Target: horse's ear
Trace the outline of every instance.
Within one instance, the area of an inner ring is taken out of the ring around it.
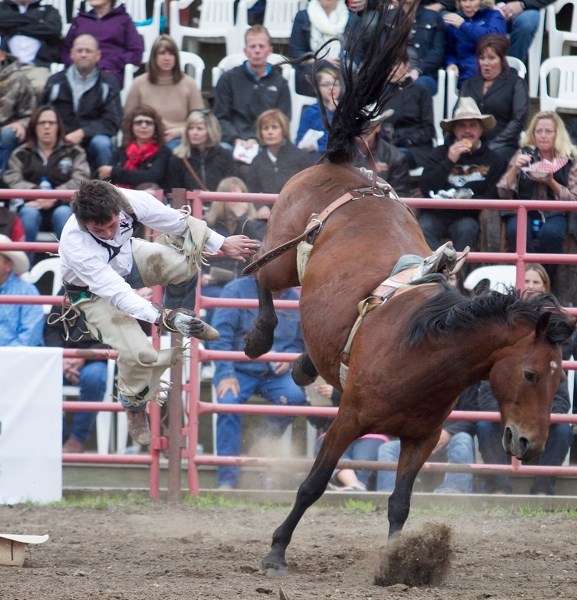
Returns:
[[[541,314],[536,324],[536,332],[535,334],[537,339],[545,336],[546,333],[549,326],[550,321],[552,314],[551,312],[545,312]]]

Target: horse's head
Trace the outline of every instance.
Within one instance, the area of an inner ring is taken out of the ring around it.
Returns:
[[[562,357],[561,347],[551,329],[557,325],[551,321],[557,319],[548,311],[539,316],[537,323],[532,327],[527,324],[517,324],[516,328],[521,327],[523,332],[514,342],[498,351],[498,356],[491,370],[489,379],[494,393],[499,403],[504,432],[502,443],[506,452],[521,460],[529,460],[542,452],[548,435],[553,397],[564,376],[561,363]]]

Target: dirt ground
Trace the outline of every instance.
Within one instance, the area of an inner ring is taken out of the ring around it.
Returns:
[[[452,562],[444,581],[435,586],[413,587],[400,584],[384,587],[372,583],[387,529],[386,512],[315,506],[303,518],[287,551],[288,575],[282,578],[268,578],[259,571],[260,562],[269,547],[271,533],[287,515],[287,507],[244,505],[131,504],[100,507],[0,507],[0,531],[25,534],[50,534],[50,541],[30,548],[24,568],[0,567],[0,599],[5,600],[68,600],[87,599],[110,600],[151,600],[282,599],[405,600],[438,599],[449,600],[577,598],[577,517],[575,513],[509,514],[503,510],[471,513],[454,509],[437,512],[414,510],[404,531],[411,536],[437,522],[448,526],[452,534]]]

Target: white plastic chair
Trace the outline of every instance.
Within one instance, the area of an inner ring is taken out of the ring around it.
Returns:
[[[299,9],[300,0],[276,0],[266,3],[263,21],[263,24],[267,29],[273,42],[287,44],[290,39],[294,18]]]
[[[203,76],[205,68],[205,64],[201,57],[191,52],[181,51],[179,53],[179,60],[182,71],[186,73],[193,78],[200,90],[202,90],[203,84]],[[190,67],[192,68],[192,73],[191,71]]]
[[[477,268],[470,272],[464,282],[464,287],[468,290],[472,291],[482,280],[487,279],[489,282],[489,289],[505,293],[508,287],[516,285],[516,267],[513,265],[490,265]]]
[[[523,62],[519,59],[511,56],[506,56],[509,66],[517,70],[519,77],[526,79],[527,72],[527,68]]]
[[[535,98],[538,97],[539,78],[539,70],[541,62],[543,41],[545,24],[546,11],[543,7],[540,11],[538,27],[528,52],[528,75],[529,93],[531,98]]]
[[[51,290],[51,295],[57,296],[62,287],[61,266],[59,257],[50,257],[36,263],[29,271],[21,275],[21,279],[35,285],[46,275],[50,274],[52,283]],[[48,314],[52,310],[52,305],[46,304],[41,306],[45,314]]]
[[[438,72],[437,82],[438,86],[437,92],[433,97],[433,113],[436,135],[436,141],[438,145],[442,145],[444,141],[444,136],[443,131],[440,125],[441,120],[443,120],[445,115],[446,93],[447,82],[446,84],[447,74],[444,69],[439,69]]]
[[[560,56],[570,54],[570,46],[577,46],[577,0],[558,0],[546,7],[546,16],[548,35],[548,39],[549,57],[554,58]],[[562,30],[558,29],[556,19],[557,14],[567,5],[572,5],[572,15],[571,24],[569,30]]]
[[[203,0],[200,9],[198,28],[180,24],[180,11],[188,8],[194,0],[172,0],[169,9],[169,24],[171,35],[179,48],[183,47],[184,38],[191,38],[192,50],[198,54],[198,41],[225,44],[230,30],[234,28],[234,0]]]
[[[553,111],[566,109],[573,110],[577,110],[577,56],[559,56],[557,57],[548,59],[543,62],[540,69],[540,87],[539,91],[540,107],[540,111]]]

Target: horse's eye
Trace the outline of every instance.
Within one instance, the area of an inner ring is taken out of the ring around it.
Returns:
[[[536,383],[538,378],[537,377],[536,373],[533,372],[528,370],[523,370],[523,375],[526,381],[530,383]]]

